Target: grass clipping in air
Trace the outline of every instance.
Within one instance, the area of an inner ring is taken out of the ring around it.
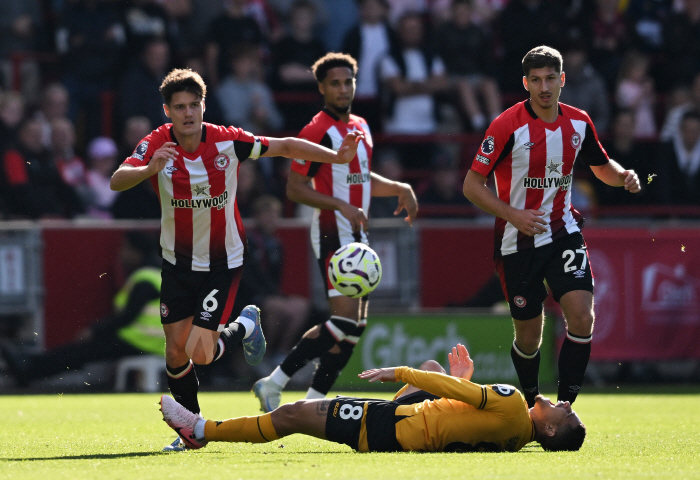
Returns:
[[[176,437],[163,421],[157,406],[159,394],[0,396],[4,433],[0,438],[0,479],[58,480],[63,479],[246,479],[428,479],[433,480],[479,478],[564,478],[568,479],[661,478],[688,479],[700,477],[700,393],[668,394],[582,393],[574,407],[588,428],[588,437],[581,451],[576,453],[546,453],[534,442],[517,453],[355,453],[349,447],[296,434],[264,445],[212,443],[202,450],[180,453],[161,453],[162,448]],[[259,406],[252,393],[202,393],[199,400],[206,418],[215,419],[257,414]],[[299,392],[284,393],[283,401],[289,402],[303,397]],[[378,396],[354,391],[353,396]]]

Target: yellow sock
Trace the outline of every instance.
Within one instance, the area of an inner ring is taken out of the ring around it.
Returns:
[[[271,412],[263,415],[252,417],[242,417],[226,420],[219,422],[208,420],[205,425],[205,440],[210,441],[243,442],[258,443],[266,443],[280,438],[277,434],[272,423],[271,416]]]

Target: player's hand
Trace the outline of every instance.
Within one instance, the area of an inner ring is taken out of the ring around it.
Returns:
[[[359,141],[364,138],[364,133],[360,131],[352,131],[347,134],[337,152],[337,156],[340,164],[347,164],[355,157]]]
[[[175,148],[177,143],[171,142],[166,142],[158,149],[154,153],[148,165],[148,170],[151,175],[158,173],[163,169],[169,160],[175,161],[175,159],[178,154]]]
[[[637,173],[633,170],[625,170],[625,171],[618,173],[618,177],[623,183],[625,190],[626,190],[632,193],[637,193],[641,191],[641,185]]]
[[[398,215],[405,208],[407,215],[404,220],[411,226],[416,217],[418,210],[418,203],[414,192],[411,186],[407,184],[402,184],[402,190],[398,197],[398,206],[393,215]]]
[[[397,380],[395,374],[395,366],[390,368],[386,368],[374,369],[364,371],[358,375],[359,378],[364,379],[368,379],[370,383],[379,381],[383,383],[384,382],[390,382],[394,383],[398,381]]]
[[[541,218],[546,213],[539,210],[526,209],[522,210],[513,208],[509,216],[506,220],[514,226],[521,232],[529,236],[533,236],[537,234],[541,234],[547,232],[547,224],[545,220]]]
[[[474,371],[474,363],[469,354],[465,346],[459,343],[457,346],[452,348],[452,352],[448,354],[448,357],[450,369],[450,375],[459,378],[470,380]]]
[[[369,227],[368,223],[368,219],[363,209],[354,206],[346,203],[339,210],[342,215],[350,222],[351,226],[353,232],[358,232],[362,230],[366,233]]]

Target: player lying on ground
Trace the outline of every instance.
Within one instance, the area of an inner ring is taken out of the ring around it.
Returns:
[[[360,452],[386,451],[518,451],[529,442],[538,441],[546,451],[578,450],[584,441],[586,429],[568,402],[551,403],[549,399],[539,395],[533,407],[529,409],[520,391],[509,385],[480,385],[470,382],[474,367],[466,348],[460,344],[449,353],[450,375],[434,360],[426,361],[419,371],[405,366],[364,371],[358,377],[371,381],[392,382],[403,381],[409,384],[400,390],[392,401],[343,397],[332,399],[302,400],[282,406],[270,413],[253,417],[242,417],[221,421],[207,421],[192,413],[167,396],[161,397],[161,409],[165,422],[177,432],[190,449],[201,448],[211,441],[266,443],[294,433],[299,433],[347,445]]]

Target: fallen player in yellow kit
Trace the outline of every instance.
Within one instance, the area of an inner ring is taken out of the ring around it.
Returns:
[[[198,449],[213,441],[264,443],[298,433],[347,445],[360,452],[421,451],[517,451],[530,442],[537,441],[548,451],[580,450],[587,430],[568,402],[554,403],[539,394],[533,407],[529,409],[521,392],[511,385],[481,385],[469,382],[475,368],[465,346],[459,344],[449,353],[450,375],[434,360],[427,361],[418,369],[403,367],[382,368],[365,371],[358,376],[373,382],[404,382],[408,384],[391,400],[338,397],[331,399],[302,400],[281,406],[272,412],[263,415],[218,421],[205,420],[187,410],[166,394],[161,399],[161,409],[165,422],[178,433],[189,449]]]

